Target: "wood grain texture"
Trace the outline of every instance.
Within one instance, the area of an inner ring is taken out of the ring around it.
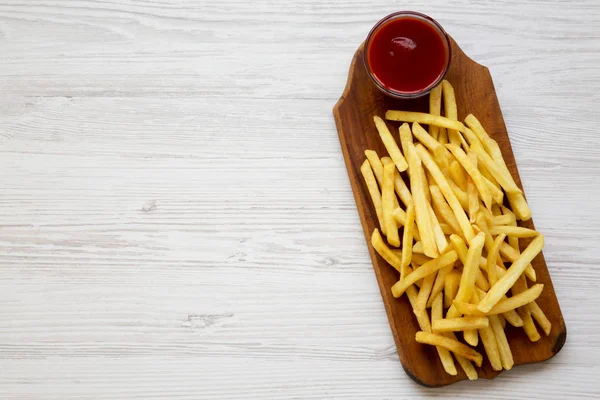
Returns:
[[[381,156],[387,153],[373,122],[373,115],[385,118],[386,110],[401,110],[423,112],[429,112],[428,96],[410,100],[397,100],[384,95],[371,80],[366,69],[363,42],[356,52],[349,69],[348,82],[341,97],[334,107],[333,112],[347,169],[372,262],[402,365],[408,375],[418,383],[428,387],[439,387],[467,379],[463,370],[453,377],[446,373],[434,347],[415,342],[415,335],[420,329],[407,296],[397,299],[391,294],[391,288],[399,278],[398,274],[374,249],[370,244],[372,232],[379,227],[377,216],[361,173],[361,166],[366,158],[364,152],[368,149],[374,150]],[[459,120],[463,120],[469,114],[474,114],[501,149],[506,164],[518,186],[523,190],[510,142],[489,70],[469,58],[451,37],[451,63],[445,78],[454,86]],[[564,345],[567,334],[565,325],[543,254],[539,254],[532,262],[537,275],[537,283],[544,283],[544,291],[537,301],[553,325],[549,336],[542,335],[542,339],[532,344],[521,329],[508,329],[507,334],[516,366],[528,363],[546,361],[558,353]],[[498,375],[487,361],[478,370],[479,377],[491,379]],[[399,147],[398,129],[401,122],[387,122],[388,128],[394,133]],[[519,226],[534,229],[533,220],[519,222]],[[520,240],[521,251],[525,250],[531,240]],[[483,345],[477,348],[484,355]],[[403,174],[406,183],[408,178]]]
[[[10,400],[55,399],[341,399],[347,400],[436,398],[459,399],[595,399],[600,392],[600,301],[597,245],[600,241],[600,138],[597,134],[600,78],[600,6],[597,1],[466,1],[414,3],[382,1],[305,1],[63,0],[0,0],[0,398]],[[401,368],[360,225],[330,110],[344,88],[352,55],[377,19],[398,9],[415,9],[437,18],[471,58],[490,68],[521,176],[539,230],[546,235],[545,256],[570,334],[563,351],[546,363],[521,366],[490,381],[463,382],[441,389],[424,389],[409,379]]]

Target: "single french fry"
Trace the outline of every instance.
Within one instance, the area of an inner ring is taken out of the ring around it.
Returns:
[[[442,86],[438,85],[430,92],[429,97],[429,112],[431,115],[440,116],[441,114],[441,108]],[[433,138],[437,140],[439,135],[439,127],[434,125],[429,125],[429,133]]]
[[[444,107],[445,113],[447,118],[451,120],[457,120],[457,108],[455,94],[454,89],[450,83],[446,80],[442,80],[442,91],[444,103]],[[460,145],[460,140],[458,132],[454,129],[450,128],[448,134],[449,142],[456,145]]]
[[[440,222],[440,226],[443,233],[447,236],[458,233],[460,233],[460,230],[457,231],[453,229],[450,225],[444,222]]]
[[[434,282],[436,278],[437,272],[435,272],[422,279],[424,280],[421,286],[418,294],[417,303],[413,308],[417,311],[421,311],[426,309],[426,305],[432,290]]]
[[[409,204],[406,215],[406,223],[404,227],[402,242],[403,246],[402,248],[401,267],[401,280],[405,277],[407,273],[406,268],[412,261],[412,245],[413,241],[414,221],[415,217],[414,204]]]
[[[480,317],[468,316],[467,317],[455,318],[443,319],[432,322],[432,328],[433,332],[463,331],[473,329],[480,329],[489,326],[488,318],[484,317]]]
[[[522,227],[514,226],[505,226],[499,225],[501,226],[492,226],[490,229],[490,233],[495,236],[503,233],[507,236],[511,236],[519,238],[523,238],[534,237],[540,233],[534,230]]]
[[[496,283],[497,279],[496,266],[499,249],[501,244],[504,240],[506,236],[503,232],[502,234],[498,235],[494,241],[493,245],[488,254],[487,261],[487,267],[488,281],[492,286]]]
[[[427,151],[422,147],[417,147],[416,151],[420,157],[423,164],[428,169],[440,190],[448,202],[456,217],[464,237],[469,243],[475,235],[472,227],[466,215],[464,210],[449,185],[448,181],[444,176],[435,162]]]
[[[449,225],[454,233],[462,234],[462,232],[459,225],[455,215],[442,194],[437,185],[430,185],[430,192],[432,197],[432,201],[434,210],[438,216]]]
[[[393,213],[395,208],[394,201],[395,197],[394,188],[394,175],[396,171],[396,165],[386,165],[384,168],[383,184],[382,191],[382,204],[384,223],[386,230],[388,243],[393,246],[398,247],[400,246],[400,242],[398,230],[398,227],[394,218]]]
[[[436,258],[424,264],[409,274],[404,279],[397,282],[392,286],[392,294],[397,298],[401,296],[405,292],[407,287],[413,284],[417,281],[443,268],[453,264],[458,258],[457,252],[453,250],[439,256]]]
[[[401,121],[409,123],[416,122],[421,123],[419,124],[433,125],[444,128],[457,130],[461,132],[465,130],[465,126],[460,122],[443,117],[419,112],[415,112],[392,110],[388,110],[385,115],[385,119],[395,121]]]
[[[520,256],[511,266],[507,271],[505,275],[500,278],[491,288],[478,305],[478,309],[483,312],[488,312],[508,291],[525,270],[527,266],[541,251],[544,244],[544,238],[542,234],[533,239],[527,248],[522,252]]]
[[[466,173],[463,168],[458,161],[454,159],[449,165],[448,169],[449,177],[463,190],[467,191],[467,182]]]
[[[499,351],[500,355],[501,362],[504,369],[509,370],[514,366],[514,362],[510,348],[503,328],[499,318],[496,314],[488,317],[495,336]]]
[[[401,265],[401,259],[394,254],[384,242],[380,234],[378,229],[375,229],[372,234],[371,239],[371,243],[374,249],[393,267],[399,272],[403,271],[402,270]]]
[[[415,144],[413,142],[413,136],[410,127],[408,123],[404,123],[400,126],[399,131],[399,135],[401,146],[403,152],[407,157],[407,162],[408,160],[408,149],[409,143]],[[410,169],[406,172],[410,175]]]
[[[365,161],[361,166],[361,172],[365,181],[366,185],[374,207],[381,230],[385,233],[385,223],[383,218],[382,199],[378,186],[369,163],[366,159]]]
[[[402,154],[396,143],[385,122],[379,116],[374,116],[373,118],[381,139],[389,154],[399,171],[405,171],[408,167],[406,160]]]
[[[433,258],[439,254],[436,244],[432,223],[429,211],[429,207],[425,193],[421,161],[412,143],[407,143],[407,156],[409,163],[409,174],[411,186],[411,192],[413,196],[413,201],[415,205],[415,210],[416,222],[420,233],[423,246],[424,254]]]
[[[489,210],[491,207],[492,201],[492,197],[487,185],[483,177],[477,168],[477,164],[473,162],[473,157],[469,156],[458,146],[450,144],[446,146],[451,152],[467,173],[472,179],[484,203]]]
[[[517,250],[516,250],[508,244],[503,241],[500,246],[500,254],[507,260],[511,262],[515,261],[519,258],[521,253]],[[537,277],[534,269],[531,264],[527,264],[525,272],[526,276],[531,280],[535,282]]]
[[[449,307],[452,305],[457,293],[461,277],[461,273],[454,271],[447,274],[445,282],[444,291],[444,306]]]
[[[439,334],[420,331],[415,334],[416,341],[420,343],[443,347],[456,354],[474,362],[477,366],[481,366],[483,359],[482,355],[475,350],[464,344],[458,341]]]
[[[431,307],[434,300],[437,295],[442,293],[445,285],[446,277],[452,270],[454,266],[448,266],[438,271],[429,299],[427,303],[426,307]]]
[[[399,197],[406,207],[412,202],[412,196],[409,190],[401,176],[399,172],[396,172],[394,179],[394,184],[395,190]],[[382,157],[381,162],[384,166],[393,163],[393,160],[389,157]]]
[[[537,322],[542,329],[547,337],[551,332],[551,323],[545,315],[537,303],[534,301],[529,304],[530,311],[533,317]]]
[[[485,167],[504,189],[508,194],[512,193],[521,194],[522,192],[518,187],[512,178],[510,174],[505,173],[492,159],[484,150],[479,144],[474,144],[476,145],[471,146],[471,150],[477,155],[478,161],[482,163]]]
[[[382,186],[383,184],[383,165],[376,151],[372,150],[365,150],[365,155],[370,164],[371,167],[379,185]]]

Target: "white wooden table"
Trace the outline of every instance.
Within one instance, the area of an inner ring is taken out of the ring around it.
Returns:
[[[433,1],[417,9],[436,17],[472,58],[491,68],[536,225],[548,237],[545,253],[568,329],[567,346],[550,362],[516,368],[492,381],[463,382],[444,389],[425,389],[412,382],[401,369],[372,269],[343,161],[331,111],[344,86],[351,57],[373,24],[387,13],[418,6],[396,1],[168,1],[164,0],[86,1],[1,0],[0,7],[0,399],[349,399],[454,398],[461,399],[598,398],[600,394],[600,201],[600,3],[596,1]]]

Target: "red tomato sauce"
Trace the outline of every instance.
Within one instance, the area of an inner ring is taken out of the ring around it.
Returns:
[[[372,73],[382,86],[397,92],[416,93],[423,91],[433,84],[443,73],[446,66],[447,52],[441,33],[425,21],[409,16],[390,20],[386,22],[373,33],[368,48],[367,58],[369,67]]]

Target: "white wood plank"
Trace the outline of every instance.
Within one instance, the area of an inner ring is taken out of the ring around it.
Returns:
[[[403,2],[233,1],[0,1],[0,305],[0,399],[116,399],[167,398],[190,399],[384,398],[543,399],[597,398],[600,394],[600,335],[598,253],[600,238],[600,166],[598,124],[600,61],[600,5],[597,1],[475,2],[430,2],[419,10],[438,18],[471,57],[491,68],[536,226],[548,237],[545,253],[569,332],[566,347],[548,363],[519,367],[492,381],[465,382],[442,389],[424,389],[411,382],[400,366],[373,272],[341,155],[331,111],[344,86],[351,56],[372,25],[388,12],[415,7]]]

